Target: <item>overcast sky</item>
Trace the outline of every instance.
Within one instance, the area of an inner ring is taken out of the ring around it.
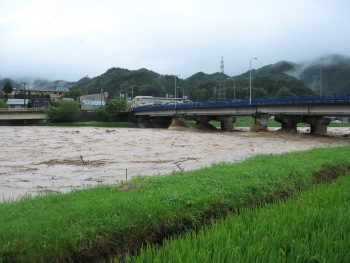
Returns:
[[[161,0],[0,0],[0,76],[15,78],[22,77],[45,78],[51,80],[61,80],[76,81],[85,76],[94,77],[102,74],[112,67],[120,67],[132,70],[146,68],[161,74],[178,75],[183,79],[201,71],[210,74],[220,71],[221,56],[224,58],[225,73],[231,76],[240,74],[250,69],[250,58],[257,57],[252,63],[252,68],[257,68],[283,60],[299,62],[330,54],[350,55],[350,0]]]

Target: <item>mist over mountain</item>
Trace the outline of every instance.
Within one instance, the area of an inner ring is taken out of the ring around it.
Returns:
[[[297,63],[286,61],[282,61],[254,70],[255,76],[267,76],[275,79],[282,78],[286,78],[289,76],[298,79],[318,93],[321,89],[322,94],[342,93],[346,93],[350,92],[350,57],[336,54],[318,58],[314,60]],[[246,72],[240,76],[248,76],[250,72]]]
[[[137,70],[130,70],[122,68],[111,68],[101,75],[91,79],[87,76],[75,82],[70,82],[62,80],[50,81],[43,79],[35,79],[26,83],[26,88],[44,90],[55,89],[59,87],[63,87],[80,90],[82,94],[99,93],[103,90],[109,93],[110,98],[117,97],[121,95],[129,97],[139,95],[166,96],[173,96],[175,92],[175,82],[176,84],[176,92],[178,97],[185,95],[195,100],[210,100],[219,98],[215,92],[224,84],[227,91],[227,98],[247,98],[248,93],[250,70],[238,76],[229,76],[218,72],[211,74],[207,74],[203,72],[198,72],[186,79],[181,79],[181,77],[172,75],[162,75],[150,70],[144,68]],[[345,93],[350,92],[350,57],[341,55],[330,55],[310,61],[305,61],[301,63],[296,63],[284,60],[256,69],[252,69],[253,92],[255,97],[290,96],[294,95],[315,94],[322,92],[322,94]],[[17,89],[22,89],[24,81],[20,80],[18,81],[5,78],[0,80],[0,88],[8,81]]]

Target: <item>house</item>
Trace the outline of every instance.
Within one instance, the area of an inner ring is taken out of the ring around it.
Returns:
[[[9,108],[15,109],[28,108],[28,104],[29,100],[27,99],[8,99],[6,103],[9,105]]]
[[[42,95],[43,94],[49,94],[51,99],[53,100],[57,100],[61,98],[61,96],[65,93],[70,91],[68,90],[39,90],[29,89],[25,91],[31,94],[31,96],[35,95],[36,94]]]
[[[55,90],[62,91],[64,91],[69,92],[69,88],[67,87],[61,86],[57,86]]]
[[[50,98],[32,98],[31,101],[31,107],[34,108],[47,108],[50,104]]]

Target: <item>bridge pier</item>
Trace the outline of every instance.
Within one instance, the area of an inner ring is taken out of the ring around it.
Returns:
[[[281,123],[281,131],[291,132],[296,133],[297,131],[297,124],[301,122],[303,122],[303,116],[292,116],[278,115],[274,117],[274,120],[280,123]]]
[[[221,122],[221,130],[229,131],[233,131],[234,129],[234,123],[236,120],[237,119],[233,116],[220,116],[215,119]]]
[[[267,128],[268,124],[268,120],[271,115],[264,113],[257,113],[253,115],[253,118],[255,118],[255,124],[261,126],[265,128]]]
[[[203,115],[205,116],[193,116],[193,118],[196,122],[195,128],[200,129],[209,129],[216,130],[216,127],[215,127],[208,123],[210,122],[210,121],[215,119],[215,118],[211,116],[210,117]]]
[[[310,134],[323,135],[327,134],[327,127],[331,121],[331,118],[327,118],[315,116],[308,116],[304,117],[304,122],[310,124]]]
[[[143,128],[168,128],[170,125],[172,121],[172,117],[153,117],[139,116],[138,121],[140,127]]]
[[[329,118],[325,118],[321,116],[290,116],[278,115],[274,117],[275,121],[276,121],[281,123],[281,130],[284,131],[293,132],[297,132],[297,124],[301,122],[309,123],[310,127],[310,134],[322,135],[327,134],[327,127],[331,121],[331,119]]]

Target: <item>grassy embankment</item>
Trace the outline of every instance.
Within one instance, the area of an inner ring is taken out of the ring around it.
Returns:
[[[164,238],[191,229],[197,229],[216,218],[241,210],[246,207],[259,205],[289,196],[295,193],[309,188],[319,182],[347,172],[350,166],[350,146],[337,148],[315,149],[310,151],[277,155],[265,155],[257,156],[235,164],[221,164],[191,172],[177,173],[167,176],[139,177],[119,186],[104,186],[83,190],[75,191],[69,194],[58,194],[20,200],[16,202],[0,204],[0,262],[43,262],[92,261],[117,255],[122,255],[128,251],[138,251],[143,243],[161,243]]]
[[[250,117],[246,117],[240,116],[236,118],[236,122],[234,123],[234,127],[250,127],[254,125],[254,118]],[[342,123],[332,122],[327,126],[330,127],[350,127],[350,123],[344,122],[346,123]],[[271,118],[269,119],[268,120],[268,127],[281,127],[281,123],[278,122]],[[221,123],[218,121],[210,121],[209,123],[215,127],[220,127]],[[310,127],[310,125],[306,123],[300,123],[299,122],[298,127]],[[195,125],[195,121],[187,121],[187,122],[190,126],[194,126]]]
[[[137,257],[133,257],[133,262],[200,262],[204,263],[221,262],[337,262],[350,262],[350,214],[349,210],[350,190],[350,173],[346,176],[338,179],[333,184],[324,184],[292,197],[284,202],[280,202],[262,207],[253,207],[244,209],[237,214],[232,214],[212,225],[204,227],[196,232],[192,231],[181,237],[172,238],[164,241],[161,249],[152,245],[145,247]]]

